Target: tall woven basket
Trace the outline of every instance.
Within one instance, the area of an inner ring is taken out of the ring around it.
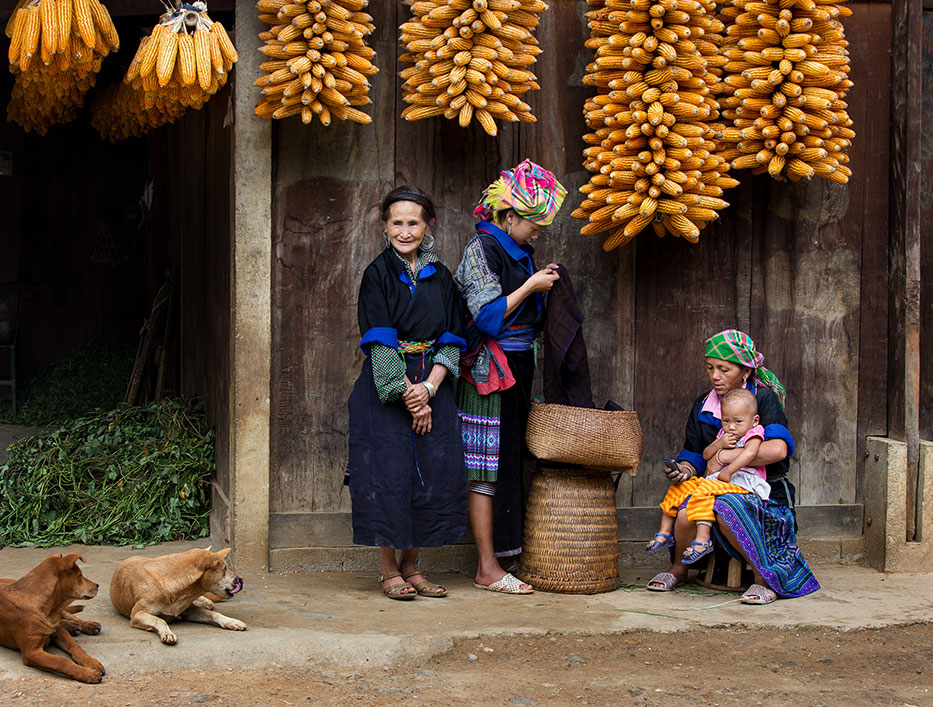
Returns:
[[[643,447],[642,429],[636,411],[614,411],[574,407],[548,403],[532,403],[528,419],[526,434],[526,443],[532,454],[539,459],[566,464],[571,464],[612,471],[621,471],[634,475],[639,463]]]
[[[614,486],[610,473],[539,464],[532,480],[528,499],[521,566],[516,575],[536,589],[553,592],[591,594],[612,591],[619,587],[618,554],[618,527]]]

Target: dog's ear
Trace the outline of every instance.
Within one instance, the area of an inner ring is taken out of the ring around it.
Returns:
[[[223,559],[227,557],[231,550],[232,549],[228,547],[219,551],[215,554],[219,559]]]
[[[60,559],[60,566],[64,569],[70,569],[76,566],[78,561],[86,562],[82,555],[75,553],[71,553],[64,556],[59,555]]]

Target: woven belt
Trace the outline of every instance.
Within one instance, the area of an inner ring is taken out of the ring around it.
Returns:
[[[398,346],[399,353],[407,355],[413,355],[422,353],[434,347],[436,340],[420,341],[399,341]]]

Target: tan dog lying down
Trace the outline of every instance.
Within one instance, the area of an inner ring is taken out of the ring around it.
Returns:
[[[203,623],[211,623],[229,630],[243,630],[247,628],[244,623],[213,610],[214,604],[203,595],[210,593],[219,597],[230,598],[244,587],[242,581],[229,570],[224,559],[231,552],[229,548],[214,553],[207,549],[193,549],[186,552],[151,558],[133,555],[119,563],[111,579],[110,596],[113,605],[119,613],[130,618],[133,627],[158,633],[162,642],[171,645],[177,643],[177,637],[169,628],[167,622],[178,618]]]
[[[83,621],[71,615],[82,610],[84,606],[72,605],[75,600],[92,598],[97,594],[98,585],[84,577],[76,561],[85,559],[75,553],[64,556],[52,554],[19,580],[0,580],[0,644],[21,652],[23,664],[62,674],[73,679],[88,683],[100,683],[105,670],[101,663],[87,654],[71,637],[70,633],[98,634],[101,629],[100,623]],[[50,642],[71,656],[72,660],[47,653],[45,649]]]

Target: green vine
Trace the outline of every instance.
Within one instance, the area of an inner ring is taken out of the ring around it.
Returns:
[[[188,402],[175,398],[139,407],[120,404],[117,408],[76,419],[53,431],[33,437],[21,439],[9,447],[9,460],[0,470],[0,546],[91,544],[141,545],[207,536],[210,510],[210,482],[215,470],[213,432]]]

